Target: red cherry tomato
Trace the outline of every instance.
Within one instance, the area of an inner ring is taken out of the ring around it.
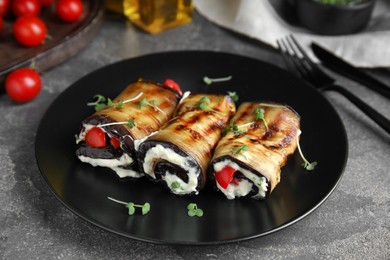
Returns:
[[[8,0],[0,0],[0,17],[4,17],[7,13],[9,9],[10,1]]]
[[[46,7],[50,6],[53,2],[53,0],[39,0],[39,2],[42,7]]]
[[[231,181],[232,181],[235,171],[235,169],[229,166],[225,166],[221,171],[215,172],[215,176],[216,180],[223,189],[226,189]]]
[[[13,26],[13,32],[15,37],[18,42],[26,46],[35,46],[43,43],[46,37],[47,33],[47,28],[45,24],[42,20],[37,17],[31,16],[24,16],[18,18],[15,22]]]
[[[174,80],[170,79],[166,79],[164,83],[164,87],[165,86],[172,89],[176,91],[181,95],[182,95],[182,91],[179,85]]]
[[[106,146],[106,135],[104,131],[100,128],[96,127],[92,127],[86,134],[85,139],[87,145],[94,148],[101,148]]]
[[[59,18],[64,21],[69,22],[73,22],[78,20],[81,16],[83,12],[84,7],[82,1],[80,0],[59,0],[56,5],[56,12]]]
[[[120,147],[120,142],[117,138],[113,137],[111,137],[110,140],[111,145],[115,148],[113,149],[116,149]]]
[[[40,10],[40,4],[38,0],[13,0],[11,4],[12,5],[11,8],[14,15],[18,17],[25,16],[35,16],[39,14]]]
[[[29,68],[20,68],[10,73],[7,77],[5,83],[5,89],[9,97],[13,100],[20,103],[27,102],[33,99],[37,96],[41,89],[41,85],[42,83],[40,75],[35,71]]]

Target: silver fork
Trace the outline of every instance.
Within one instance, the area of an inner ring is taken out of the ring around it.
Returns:
[[[335,91],[341,94],[354,104],[363,112],[386,131],[386,132],[390,134],[390,120],[385,117],[376,110],[345,88],[335,84],[336,80],[320,69],[318,65],[313,62],[308,56],[301,46],[291,34],[284,39],[277,40],[279,50],[287,66],[288,70],[298,73],[303,78],[321,91],[332,90],[330,91]]]

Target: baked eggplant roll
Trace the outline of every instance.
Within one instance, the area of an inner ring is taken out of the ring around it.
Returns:
[[[211,158],[213,150],[221,136],[223,129],[235,112],[235,104],[229,96],[208,94],[191,94],[187,97],[182,99],[179,105],[174,117],[163,129],[139,144],[138,153],[140,166],[145,174],[155,180],[164,183],[172,193],[179,195],[190,194],[197,194],[204,186],[206,182],[207,168]]]
[[[137,178],[143,175],[139,170],[134,147],[134,142],[144,138],[159,130],[163,124],[170,120],[182,95],[176,91],[156,82],[140,80],[126,87],[114,100],[108,100],[107,104],[97,103],[93,103],[101,108],[95,107],[98,111],[83,120],[80,133],[76,136],[78,147],[76,154],[79,159],[94,166],[106,167],[110,168],[117,173],[119,177],[132,177]]]
[[[293,154],[296,149],[300,131],[300,117],[295,111],[285,105],[247,102],[240,105],[236,114],[232,119],[226,129],[226,135],[222,137],[215,149],[214,154],[209,167],[209,175],[211,183],[229,199],[234,199],[238,197],[249,197],[257,199],[266,198],[280,181],[281,175],[281,169],[286,163],[288,155]]]

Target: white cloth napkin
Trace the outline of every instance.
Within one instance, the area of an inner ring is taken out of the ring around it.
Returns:
[[[194,4],[197,11],[209,20],[220,26],[256,39],[273,46],[277,48],[276,40],[289,34],[293,34],[309,53],[313,57],[314,57],[309,46],[313,40],[318,43],[350,63],[356,66],[369,68],[382,67],[390,67],[390,0],[378,0],[374,9],[373,15],[367,27],[362,31],[356,34],[339,36],[323,36],[314,34],[303,28],[291,25],[281,18],[269,1],[265,0],[194,0]]]

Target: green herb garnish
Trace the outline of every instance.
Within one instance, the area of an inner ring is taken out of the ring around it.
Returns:
[[[236,92],[231,92],[229,91],[227,92],[230,97],[231,97],[234,102],[237,102],[239,98],[239,97]]]
[[[171,183],[171,189],[176,190],[174,189],[179,189],[181,186],[179,182],[177,181],[175,181]]]
[[[131,129],[136,125],[134,120],[135,119],[131,118],[127,121],[116,122],[108,123],[99,125],[97,126],[102,127],[114,125],[126,125]]]
[[[159,105],[159,104],[158,100],[151,100],[150,103],[154,106]]]
[[[109,107],[113,107],[114,105],[113,101],[109,98],[107,100],[107,106]]]
[[[315,161],[310,163],[304,156],[301,149],[299,139],[299,135],[302,133],[300,132],[297,136],[297,145],[299,153],[304,162],[303,161],[302,165],[304,168],[305,169],[309,171],[314,170],[314,169],[317,164],[317,162]]]
[[[254,111],[255,118],[256,120],[263,119],[264,119],[264,113],[265,113],[264,109],[260,108],[256,108]]]
[[[224,136],[230,131],[230,127],[229,126],[225,126],[223,129],[222,134],[222,136]]]
[[[142,209],[142,215],[145,215],[150,211],[151,207],[149,203],[147,201],[146,203],[142,205],[136,204],[132,202],[125,202],[108,197],[108,199],[113,201],[117,203],[125,205],[126,208],[128,208],[128,214],[130,215],[134,215],[135,211],[137,207]]]
[[[200,100],[200,101],[199,105],[198,105],[200,109],[205,110],[210,102],[210,100],[207,96],[203,96]]]
[[[219,78],[210,78],[206,76],[203,78],[203,82],[208,85],[213,84],[211,83],[219,82],[228,81],[232,79],[232,76],[230,76]]]
[[[118,101],[117,104],[117,108],[120,109],[123,107],[123,102],[122,101]]]
[[[135,126],[135,122],[133,118],[130,118],[127,122],[127,126],[131,129]]]
[[[239,135],[238,131],[238,127],[235,123],[234,125],[234,119],[231,119],[230,122],[230,128],[234,133],[235,135]]]
[[[237,136],[246,132],[245,130],[238,130],[241,128],[247,127],[251,127],[256,122],[250,122],[240,125],[236,125],[234,122],[233,117],[230,121],[229,126],[226,126],[224,127],[222,135],[224,136],[225,135],[231,130],[233,131],[236,136]]]
[[[98,111],[102,109],[106,106],[105,101],[106,103],[106,99],[103,95],[97,94],[92,97],[97,100],[94,102],[87,103],[87,106],[94,106],[95,110]]]
[[[258,182],[257,185],[259,188],[261,186],[263,182],[263,178],[261,177],[260,177]]]
[[[109,98],[107,98],[102,95],[98,94],[93,97],[94,98],[96,98],[96,101],[94,102],[87,103],[87,106],[94,106],[95,110],[98,111],[99,111],[107,107],[115,107],[119,109],[123,108],[123,104],[131,102],[137,99],[144,94],[141,91],[136,97],[123,101],[121,101],[121,100],[116,103],[115,103]]]
[[[261,119],[263,121],[267,131],[269,130],[267,122],[265,119],[265,110],[262,108],[256,108],[254,111],[255,118],[256,120],[260,120]]]
[[[234,135],[237,136],[246,132],[245,130],[239,130],[239,126],[238,126],[234,123],[234,119],[232,119],[234,118],[230,119],[229,126],[225,126],[223,130],[223,135],[226,135],[230,130],[233,131]]]
[[[145,97],[142,99],[141,100],[138,105],[139,110],[140,109],[145,105],[147,101]]]
[[[147,105],[150,106],[154,108],[157,108],[155,107],[159,104],[157,100],[152,100],[148,101],[145,97],[139,102],[139,106],[140,110],[143,106]]]
[[[244,144],[245,145],[242,145],[236,150],[234,154],[237,155],[241,153],[242,152],[248,151],[249,150],[248,146]]]
[[[196,203],[191,203],[189,204],[188,204],[187,208],[188,212],[188,216],[192,217],[195,216],[202,217],[203,215],[203,210],[199,208],[198,208]]]
[[[148,101],[145,97],[139,102],[138,107],[139,109],[143,109],[141,108],[146,105],[151,107],[155,109],[155,110],[160,112],[164,114],[167,114],[157,106],[160,103],[156,100],[152,100]]]
[[[245,130],[239,130],[239,125],[238,127],[235,123],[234,125],[234,121],[232,118],[230,121],[230,127],[233,132],[235,136],[237,136],[246,132]]]

